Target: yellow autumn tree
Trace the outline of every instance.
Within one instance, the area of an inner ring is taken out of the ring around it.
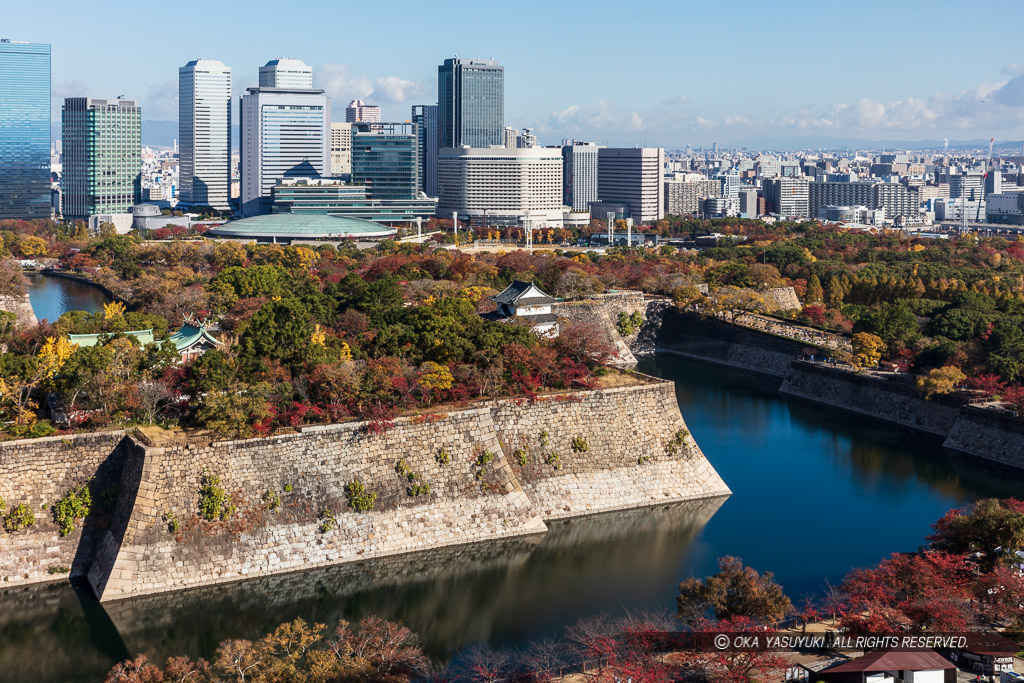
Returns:
[[[875,366],[881,358],[882,354],[886,348],[883,340],[879,337],[870,333],[860,332],[853,336],[851,343],[853,349],[852,364],[858,368]]]
[[[311,336],[311,343],[314,345],[325,346],[326,335],[325,331],[321,328],[320,324],[316,324],[313,332]]]
[[[37,356],[39,363],[39,372],[42,379],[50,379],[57,374],[78,346],[64,337],[48,337]]]
[[[954,366],[944,366],[939,368],[934,368],[928,373],[917,378],[916,383],[919,394],[926,399],[930,399],[934,396],[952,393],[960,383],[966,379],[966,375],[958,368]]]
[[[104,320],[112,320],[123,316],[126,309],[125,305],[119,301],[114,301],[108,304],[104,304]]]
[[[451,388],[454,379],[448,367],[432,361],[427,361],[420,366],[421,374],[418,381],[429,406],[432,399],[432,395],[437,391],[443,391]]]

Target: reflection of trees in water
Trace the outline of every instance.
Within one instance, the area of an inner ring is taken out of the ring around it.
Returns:
[[[111,603],[104,605],[131,652],[142,652],[159,661],[173,654],[212,656],[217,643],[226,638],[254,638],[295,617],[328,623],[344,618],[354,621],[371,614],[402,621],[420,635],[431,654],[443,657],[470,643],[493,638],[508,641],[523,638],[523,632],[559,631],[564,624],[574,622],[583,610],[594,611],[595,596],[609,602],[608,609],[621,610],[637,590],[673,588],[689,545],[725,499],[714,499],[553,523],[545,536],[463,546],[212,587]]]

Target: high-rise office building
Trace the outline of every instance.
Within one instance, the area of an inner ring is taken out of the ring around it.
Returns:
[[[260,82],[276,85],[249,88],[241,98],[240,119],[241,153],[241,204],[243,216],[270,213],[273,189],[279,179],[290,177],[321,177],[330,174],[330,102],[323,90],[286,85],[290,83],[312,84],[311,70],[298,60],[273,60],[260,70]]]
[[[537,137],[533,133],[531,128],[525,128],[522,133],[516,137],[516,148],[528,148],[537,146]]]
[[[416,124],[418,152],[419,178],[418,186],[420,191],[431,197],[437,197],[438,122],[438,105],[412,105],[412,122]]]
[[[112,100],[75,97],[66,98],[62,113],[63,165],[62,183],[64,216],[73,219],[85,219],[94,214],[128,213],[134,205],[141,202],[141,109],[135,101],[119,99]]]
[[[370,199],[408,200],[417,198],[418,186],[418,147],[416,125],[411,123],[384,123],[372,124],[362,123],[353,125],[352,138],[352,184],[366,186]]]
[[[366,104],[361,100],[352,100],[346,108],[346,122],[352,123],[359,122],[368,122],[372,123],[381,121],[381,111],[379,106]]]
[[[598,194],[602,202],[620,202],[629,205],[631,217],[638,223],[656,222],[664,216],[664,194],[663,171],[665,159],[664,148],[600,148],[598,160]]]
[[[469,59],[451,58],[438,67],[439,148],[500,146],[504,144],[504,78],[503,67],[494,59]]]
[[[51,50],[48,44],[20,42],[2,39],[0,43],[0,218],[36,219],[51,217],[50,168],[50,124]]]
[[[312,77],[312,69],[301,60],[286,58],[281,58],[269,61],[266,65],[259,68],[259,88],[266,88],[309,90],[313,88]]]
[[[595,143],[587,142],[578,142],[574,140],[571,145],[562,146],[563,170],[563,202],[575,212],[589,211],[591,202],[598,201],[598,152],[599,148]]]
[[[751,187],[741,187],[738,192],[739,204],[738,208],[739,216],[745,218],[755,218],[759,215],[758,200],[758,192],[757,188]]]
[[[197,59],[179,68],[179,195],[181,204],[191,207],[209,207],[218,211],[230,211],[231,149],[232,142],[231,119],[232,102],[231,69],[218,60]]]
[[[352,167],[351,162],[351,147],[352,127],[351,123],[332,122],[330,129],[330,175],[335,176],[351,174]]]
[[[562,157],[559,148],[541,148],[509,149],[501,146],[487,148],[448,148],[440,150],[438,163],[439,191],[437,215],[449,218],[455,210],[459,217],[475,224],[500,225],[516,225],[527,216],[534,222],[533,227],[562,227],[565,209],[562,198]]]
[[[984,198],[984,182],[982,174],[975,172],[970,173],[956,174],[950,174],[949,178],[950,194],[950,198],[955,199],[965,199],[969,201],[977,201]]]

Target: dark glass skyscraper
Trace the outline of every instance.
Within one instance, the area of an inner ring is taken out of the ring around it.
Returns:
[[[366,186],[370,199],[409,200],[417,197],[418,163],[416,125],[407,123],[355,123],[352,130],[352,184]]]
[[[0,218],[18,218],[22,219],[49,218],[51,214],[50,185],[50,131],[51,49],[49,44],[17,42],[4,39],[0,41]]]
[[[453,58],[445,60],[438,70],[438,103],[439,149],[463,146],[484,147],[504,144],[504,94],[503,68],[493,59],[482,60]]]

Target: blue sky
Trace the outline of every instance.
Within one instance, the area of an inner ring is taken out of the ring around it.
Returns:
[[[989,138],[1024,139],[1024,51],[1018,34],[1024,23],[1024,2],[991,0],[973,3],[856,0],[692,2],[550,2],[342,2],[184,1],[165,3],[60,0],[47,4],[0,0],[0,37],[53,44],[54,118],[63,96],[128,97],[141,101],[146,119],[176,119],[178,66],[197,56],[219,59],[232,67],[237,93],[256,81],[258,66],[279,55],[300,58],[313,67],[316,83],[334,98],[335,119],[343,118],[345,103],[357,97],[382,106],[386,119],[407,120],[410,104],[435,102],[437,65],[447,56],[496,57],[506,69],[506,124],[534,128],[543,144],[571,137],[615,144],[655,144],[672,148],[798,137],[896,140]]]

